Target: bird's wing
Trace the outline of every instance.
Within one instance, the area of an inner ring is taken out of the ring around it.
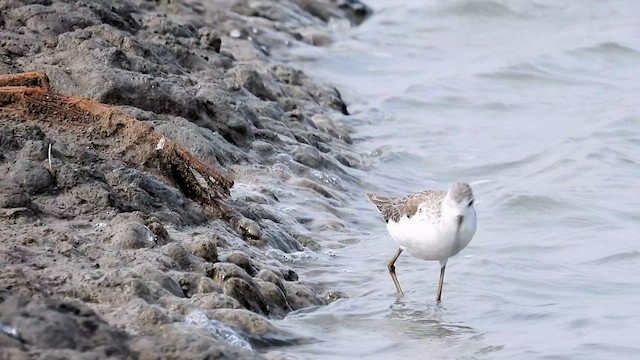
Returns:
[[[412,194],[404,198],[398,198],[388,197],[367,193],[367,197],[371,203],[375,205],[381,214],[385,222],[393,221],[395,222],[399,221],[401,217],[406,216],[410,218],[415,215],[421,204],[426,203],[428,212],[430,216],[435,216],[440,210],[440,205],[442,200],[447,193],[439,190],[428,190]]]

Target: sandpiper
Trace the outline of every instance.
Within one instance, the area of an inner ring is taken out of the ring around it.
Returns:
[[[448,191],[436,190],[429,190],[412,194],[404,198],[393,198],[367,193],[368,200],[377,207],[387,225],[389,233],[399,246],[398,250],[388,263],[388,269],[397,290],[398,297],[404,295],[397,278],[394,264],[402,252],[406,250],[415,257],[424,260],[436,260],[440,262],[441,268],[436,301],[441,301],[445,269],[448,259],[458,253],[469,244],[475,233],[477,226],[477,220],[474,206],[474,199],[471,187],[465,183],[454,183]]]

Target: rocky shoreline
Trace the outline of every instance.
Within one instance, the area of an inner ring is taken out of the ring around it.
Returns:
[[[333,232],[345,229],[338,210],[346,205],[345,187],[358,182],[348,169],[362,167],[362,161],[350,146],[349,129],[341,121],[349,112],[338,91],[277,60],[273,55],[297,44],[321,45],[331,41],[328,22],[343,21],[357,26],[371,10],[354,0],[211,1],[161,0],[104,1],[0,0],[0,75],[0,126],[0,359],[104,359],[228,359],[279,358],[270,349],[314,340],[275,327],[268,319],[280,319],[292,311],[326,304],[346,295],[339,290],[301,280],[288,260],[320,250]]]

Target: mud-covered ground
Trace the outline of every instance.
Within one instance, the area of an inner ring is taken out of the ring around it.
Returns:
[[[343,229],[339,210],[347,201],[344,188],[358,181],[348,171],[361,166],[361,159],[350,148],[349,130],[339,121],[349,113],[337,89],[318,83],[293,68],[274,60],[273,54],[299,44],[322,45],[332,40],[327,24],[334,20],[359,25],[369,10],[358,2],[345,0],[109,1],[0,0],[0,75],[44,70],[49,84],[20,83],[19,77],[4,77],[0,93],[0,358],[93,359],[218,359],[263,358],[275,346],[314,341],[277,328],[268,321],[302,308],[323,305],[344,295],[339,290],[301,281],[285,260],[292,254],[321,249],[328,233]]]

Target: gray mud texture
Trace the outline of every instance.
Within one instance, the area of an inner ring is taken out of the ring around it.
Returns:
[[[370,13],[367,7],[354,0],[318,0],[128,1],[0,0],[0,75],[0,126],[0,359],[261,359],[273,347],[314,341],[277,327],[271,321],[298,309],[322,305],[344,296],[339,290],[299,280],[294,259],[322,248],[333,231],[344,231],[338,210],[347,200],[346,188],[359,180],[350,169],[362,167],[362,159],[350,148],[351,140],[343,121],[349,112],[338,91],[277,60],[277,55],[292,46],[319,46],[332,41],[327,24],[336,20],[356,26]]]

